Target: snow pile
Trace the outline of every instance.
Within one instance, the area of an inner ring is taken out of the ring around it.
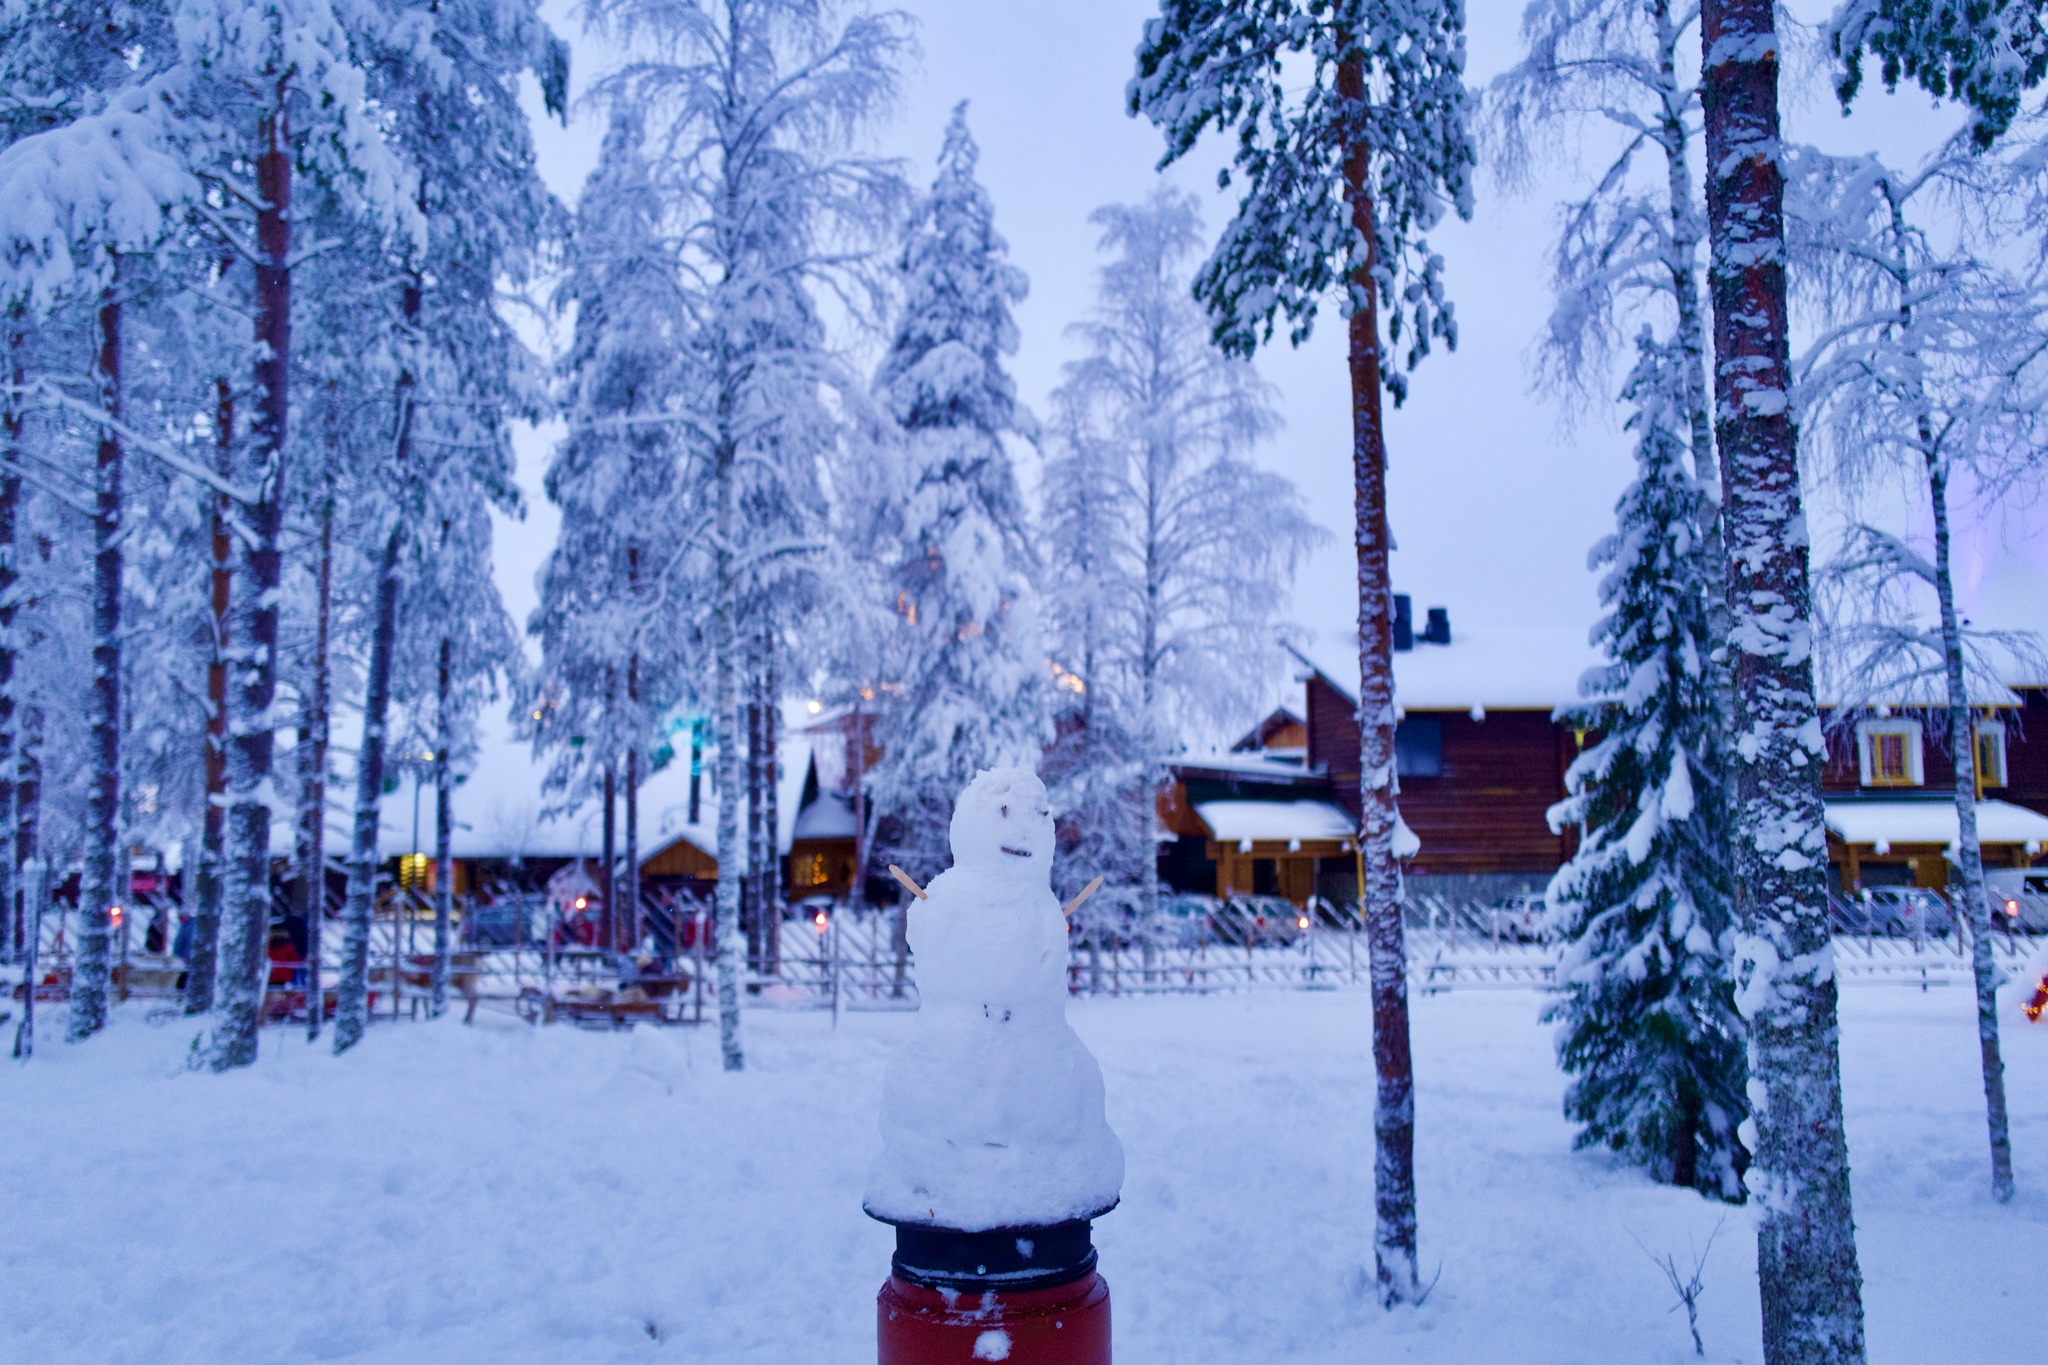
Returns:
[[[910,1037],[890,1065],[884,1085],[881,1122],[884,1150],[870,1177],[864,1207],[879,1219],[971,1230],[1048,1224],[1098,1214],[1117,1202],[1124,1170],[1123,1148],[1106,1123],[1101,1069],[1066,1020],[1067,930],[1049,883],[1054,833],[1044,785],[1026,768],[998,768],[981,772],[960,796],[951,823],[952,868],[932,880],[927,899],[911,904],[908,927],[922,1003]]]

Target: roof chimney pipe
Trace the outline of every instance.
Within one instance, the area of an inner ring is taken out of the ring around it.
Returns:
[[[1412,605],[1410,596],[1405,594],[1393,594],[1393,650],[1398,651],[1412,651],[1414,644]]]
[[[1427,617],[1424,629],[1420,637],[1423,641],[1440,645],[1447,645],[1451,643],[1451,635],[1447,607],[1434,606],[1427,609]]]

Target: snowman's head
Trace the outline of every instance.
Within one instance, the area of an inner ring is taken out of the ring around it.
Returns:
[[[1054,841],[1054,829],[1045,786],[1028,767],[1001,767],[982,771],[959,796],[949,829],[954,866],[979,870],[1032,871],[1048,881]]]

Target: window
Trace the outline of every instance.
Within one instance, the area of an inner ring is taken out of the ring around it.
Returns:
[[[1975,729],[1975,761],[1979,788],[2005,787],[2007,783],[2005,732],[2003,725],[1997,722],[1980,722]]]
[[[1442,720],[1434,718],[1410,718],[1398,721],[1395,737],[1395,754],[1397,774],[1401,776],[1437,776],[1442,774]]]
[[[1870,787],[1897,787],[1918,786],[1923,782],[1921,725],[1913,721],[1886,721],[1861,724],[1858,728],[1860,784]]]

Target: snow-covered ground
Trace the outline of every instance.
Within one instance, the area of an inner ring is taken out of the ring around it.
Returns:
[[[345,1060],[274,1030],[256,1067],[228,1077],[183,1071],[191,1026],[152,1026],[129,1007],[100,1041],[64,1046],[58,1010],[39,1019],[43,1050],[30,1066],[0,1065],[0,1360],[14,1362],[492,1362],[872,1362],[874,1294],[887,1272],[891,1233],[860,1214],[883,1066],[906,1017],[750,1012],[750,1070],[722,1074],[713,1032],[532,1029],[507,1017],[379,1028]],[[1384,1314],[1369,1297],[1371,1096],[1366,997],[1350,992],[1075,1002],[1070,1015],[1105,1067],[1110,1117],[1129,1153],[1123,1206],[1096,1225],[1121,1363],[1218,1361],[1679,1362],[1694,1360],[1683,1317],[1647,1252],[1687,1257],[1722,1225],[1705,1266],[1701,1329],[1711,1361],[1758,1361],[1758,1313],[1748,1218],[1571,1149],[1537,994],[1472,991],[1416,1000],[1420,1206],[1425,1272],[1442,1276],[1422,1308]],[[1851,985],[1843,998],[1845,1083],[1872,1361],[2034,1359],[2048,1246],[2048,1030],[2005,1012],[2019,1197],[2005,1209],[1988,1201],[1981,1098],[1966,991]]]

